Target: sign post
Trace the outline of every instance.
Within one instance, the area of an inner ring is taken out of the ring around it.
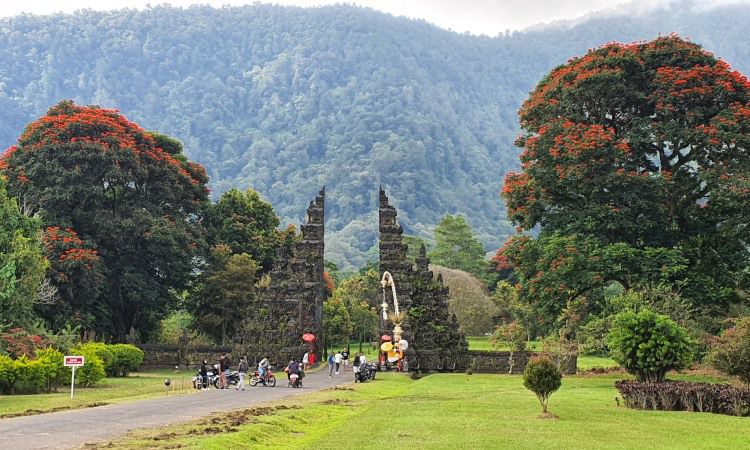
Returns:
[[[77,367],[82,367],[84,364],[84,356],[64,356],[64,366],[72,368],[71,387],[71,399],[73,399],[74,395],[75,371]]]

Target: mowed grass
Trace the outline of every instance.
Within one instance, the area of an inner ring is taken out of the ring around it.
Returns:
[[[176,371],[160,371],[133,373],[129,377],[115,378],[105,378],[91,388],[81,388],[76,385],[74,398],[70,399],[70,385],[60,387],[57,392],[46,394],[22,395],[0,395],[0,417],[9,415],[32,414],[62,409],[71,409],[87,407],[103,403],[118,403],[126,401],[138,400],[160,396],[184,394],[195,391],[192,387],[191,378],[195,371]],[[168,390],[164,383],[165,378],[171,379],[171,384]]]
[[[619,366],[616,362],[610,358],[601,356],[589,355],[579,355],[577,361],[577,367],[579,371],[585,371],[596,367],[601,368],[613,368]],[[489,336],[475,336],[467,338],[470,350],[494,351],[495,350],[509,350],[506,348],[493,348]],[[533,351],[541,351],[543,345],[538,341],[529,341],[528,348]]]
[[[566,377],[560,390],[551,397],[550,411],[561,418],[554,420],[539,420],[540,406],[535,396],[523,388],[520,376],[490,375],[437,374],[417,380],[398,374],[385,374],[373,382],[351,385],[351,389],[328,390],[281,402],[283,409],[266,408],[229,413],[223,418],[213,418],[200,423],[140,432],[107,448],[131,449],[156,448],[227,449],[261,448],[278,449],[325,449],[365,447],[369,448],[466,449],[730,449],[750,448],[750,419],[700,413],[639,411],[616,405],[614,382],[619,376],[582,376]],[[244,424],[238,424],[236,418],[242,416],[248,418]]]

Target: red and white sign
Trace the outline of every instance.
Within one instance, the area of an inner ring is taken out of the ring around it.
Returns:
[[[64,356],[64,366],[69,367],[82,367],[84,364],[84,356]]]

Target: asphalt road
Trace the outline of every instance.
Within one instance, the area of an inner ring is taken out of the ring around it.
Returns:
[[[294,389],[287,387],[285,373],[280,373],[276,387],[270,388],[262,386],[248,387],[245,391],[225,390],[210,390],[187,395],[175,395],[139,401],[30,416],[0,419],[0,441],[2,447],[15,450],[32,449],[63,449],[78,448],[85,444],[113,439],[133,429],[149,428],[194,420],[218,412],[237,409],[299,395],[353,381],[353,373],[347,372],[329,379],[327,369],[307,374],[304,388]]]

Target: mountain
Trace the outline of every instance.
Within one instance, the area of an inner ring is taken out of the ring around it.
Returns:
[[[323,184],[327,194],[327,257],[347,268],[363,264],[376,250],[377,186],[385,186],[407,233],[426,237],[444,214],[464,213],[488,251],[498,247],[512,230],[498,193],[505,172],[518,169],[518,150],[512,146],[518,130],[516,111],[525,97],[542,76],[567,59],[606,42],[643,40],[672,32],[691,38],[747,74],[750,67],[750,47],[745,44],[744,26],[750,19],[748,8],[734,5],[706,10],[684,2],[640,16],[606,15],[489,38],[454,33],[428,24],[353,6],[303,8],[260,5],[215,9],[205,6],[183,9],[160,6],[141,11],[125,10],[104,13],[84,10],[72,15],[20,16],[0,20],[0,146],[12,145],[24,126],[62,98],[119,109],[132,121],[182,140],[189,156],[207,167],[214,196],[232,187],[254,188],[270,201],[284,222],[300,222],[309,201]]]

